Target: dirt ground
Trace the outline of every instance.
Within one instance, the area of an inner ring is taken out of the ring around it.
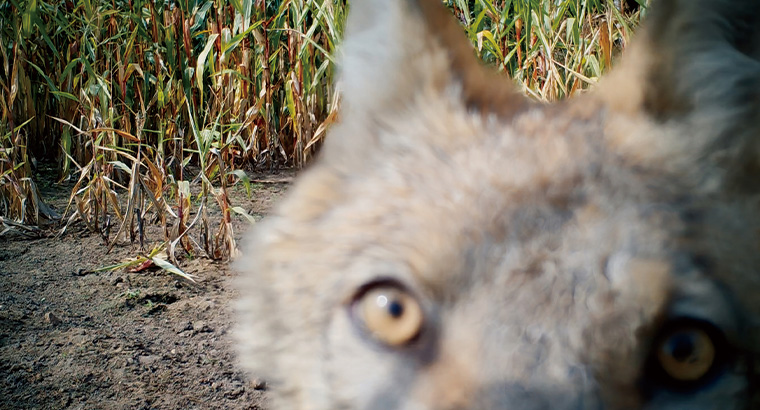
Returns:
[[[140,246],[123,241],[108,254],[101,238],[86,231],[82,224],[77,224],[60,238],[28,239],[15,235],[0,236],[0,409],[260,409],[266,406],[265,382],[246,376],[236,364],[231,332],[233,324],[232,304],[237,295],[231,280],[235,275],[226,263],[200,258],[184,258],[179,267],[196,278],[196,285],[160,270],[93,272],[98,268],[120,262],[140,254]],[[260,218],[287,187],[293,173],[265,176],[265,182],[256,185],[250,199],[238,189],[232,202]],[[62,212],[70,187],[52,185],[42,191],[56,210]],[[250,224],[237,216],[234,233],[238,241]],[[148,228],[147,240],[152,244],[161,241],[160,227]]]

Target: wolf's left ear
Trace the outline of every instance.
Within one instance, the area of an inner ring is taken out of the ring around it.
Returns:
[[[704,168],[707,164],[723,170],[724,179],[721,185],[731,188],[760,190],[760,0],[658,0],[653,2],[649,13],[634,41],[626,51],[620,65],[600,84],[597,91],[606,100],[614,113],[622,114],[613,121],[612,137],[626,149],[628,153],[646,161],[687,169]],[[640,129],[640,124],[650,123],[650,129]],[[626,124],[625,117],[632,119]]]
[[[527,99],[517,94],[509,80],[495,71],[482,65],[462,29],[440,0],[351,0],[344,42],[340,78],[343,102],[342,120],[365,126],[374,121],[392,121],[397,114],[416,110],[426,101],[443,98],[451,98],[468,110],[501,116],[511,116],[527,104]]]
[[[503,115],[511,115],[527,101],[515,93],[510,82],[493,70],[483,66],[476,56],[472,46],[451,14],[439,0],[351,0],[343,52],[342,78],[345,102],[353,110],[381,110],[394,108],[412,101],[415,94],[427,87],[443,93],[450,87],[461,91],[461,98],[467,107]]]

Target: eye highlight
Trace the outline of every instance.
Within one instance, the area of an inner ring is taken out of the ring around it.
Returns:
[[[413,341],[420,333],[424,320],[422,308],[415,297],[399,286],[391,283],[378,283],[369,287],[360,293],[353,306],[355,316],[361,323],[361,327],[365,330],[375,339],[392,347],[400,347]]]
[[[732,355],[727,340],[721,331],[711,323],[700,320],[688,318],[683,318],[671,322],[665,325],[656,340],[651,353],[647,372],[648,376],[663,387],[676,390],[689,390],[698,388],[713,380],[725,370]]]

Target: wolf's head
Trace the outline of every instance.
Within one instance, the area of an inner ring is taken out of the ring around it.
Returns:
[[[240,322],[243,365],[271,381],[274,406],[283,409],[579,409],[589,408],[728,409],[757,407],[760,300],[760,153],[760,2],[745,0],[658,0],[622,63],[589,94],[554,105],[537,104],[518,95],[504,78],[479,65],[464,35],[439,0],[354,0],[351,5],[342,69],[343,121],[332,129],[320,158],[305,172],[277,209],[256,227],[239,266],[244,270]]]

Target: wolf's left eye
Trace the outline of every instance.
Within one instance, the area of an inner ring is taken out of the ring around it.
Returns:
[[[730,356],[728,344],[722,332],[710,323],[704,321],[691,319],[681,319],[670,323],[665,326],[654,344],[650,359],[650,373],[665,387],[680,389],[687,389],[697,388],[717,376],[726,366]]]
[[[400,347],[414,340],[421,330],[423,323],[423,311],[415,297],[400,287],[393,284],[377,284],[360,293],[354,304],[355,313],[362,326],[372,337],[385,344],[394,347]]]

